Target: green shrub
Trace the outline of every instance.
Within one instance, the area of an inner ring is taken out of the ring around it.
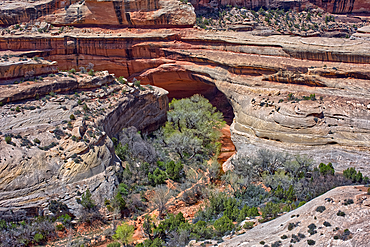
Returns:
[[[12,140],[11,136],[5,136],[5,141],[7,144],[11,144]]]
[[[91,69],[88,73],[89,76],[94,76],[95,74],[93,69]]]
[[[35,243],[39,243],[44,240],[44,236],[40,233],[37,233],[35,234],[33,239]]]
[[[300,203],[299,201],[298,207],[304,206],[303,205],[307,202],[305,201],[301,201]]]
[[[118,226],[116,232],[113,236],[113,239],[117,240],[121,242],[125,245],[131,243],[135,228],[134,227],[134,226],[128,224],[124,222],[123,221],[122,225]]]
[[[76,199],[77,203],[78,203],[84,207],[86,209],[92,209],[96,207],[96,205],[94,201],[91,197],[92,197],[91,193],[89,189],[87,189],[81,196],[81,198]]]
[[[244,223],[243,228],[246,229],[252,229],[254,224],[254,222],[248,221]]]
[[[124,184],[126,183],[121,183],[117,186],[119,187],[117,188],[119,193],[122,195],[127,196],[129,194],[129,190],[128,185]]]
[[[192,97],[179,100],[173,99],[169,105],[170,110],[167,115],[168,120],[162,130],[163,132],[163,139],[169,149],[174,155],[178,155],[183,162],[189,161],[193,156],[192,163],[194,159],[203,160],[208,159],[213,156],[219,146],[217,142],[221,135],[220,129],[223,127],[224,123],[222,113],[216,111],[216,108],[211,105],[207,99],[199,95],[193,95]]]
[[[75,120],[76,119],[74,115],[72,113],[70,116],[70,120]]]
[[[122,245],[118,242],[111,242],[113,243],[110,243],[106,246],[109,247],[119,247]]]
[[[161,170],[157,167],[153,173],[149,173],[148,176],[149,181],[153,186],[161,184],[164,184],[166,179],[167,179],[167,176],[165,172]]]
[[[333,167],[332,163],[328,163],[326,166],[324,163],[320,163],[319,166],[319,170],[321,174],[325,176],[328,175],[334,175],[335,171]]]
[[[363,180],[363,176],[361,172],[359,171],[357,172],[354,167],[350,167],[352,168],[347,168],[347,169],[343,171],[343,176],[347,178],[347,179],[351,179],[353,183],[357,183],[355,182],[361,183]]]
[[[279,204],[276,204],[272,202],[269,202],[261,209],[262,213],[262,217],[265,219],[271,218],[272,219],[276,218],[276,217],[281,210]]]
[[[115,149],[115,152],[118,157],[123,161],[126,161],[128,158],[130,153],[129,151],[128,144],[123,145],[120,143],[119,142]]]
[[[69,225],[71,222],[72,218],[67,214],[63,215],[62,215],[58,217],[57,221],[61,222],[63,225]]]
[[[166,163],[166,172],[169,178],[175,181],[178,181],[181,177],[182,172],[183,168],[183,164],[179,160],[176,164],[174,161],[169,161],[171,162]]]
[[[231,231],[234,227],[232,220],[231,220],[226,216],[222,216],[221,218],[217,219],[214,223],[214,227],[217,232],[221,235],[223,235],[227,232]]]
[[[281,239],[287,239],[289,237],[287,235],[283,235],[282,234]]]
[[[65,230],[65,226],[64,228],[63,224],[57,224],[56,226],[56,230],[59,231],[64,231]]]
[[[124,199],[120,193],[117,193],[115,197],[114,196],[113,205],[114,207],[119,209],[122,212],[126,207],[126,203]]]

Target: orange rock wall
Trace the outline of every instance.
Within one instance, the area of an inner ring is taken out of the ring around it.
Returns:
[[[33,4],[27,3],[27,5],[21,5],[20,7],[14,6],[16,7],[9,6],[9,8],[5,8],[0,10],[0,26],[6,26],[18,23],[24,22],[28,22],[32,20],[35,20],[40,17],[50,14],[56,10],[77,2],[77,0],[71,0],[67,1],[63,0],[51,0],[47,1],[44,1],[40,3],[37,2]]]
[[[329,1],[321,0],[310,0],[312,3],[322,8],[326,11],[332,13],[341,13],[339,14],[348,13],[368,13],[370,10],[370,1],[368,0],[327,0]]]

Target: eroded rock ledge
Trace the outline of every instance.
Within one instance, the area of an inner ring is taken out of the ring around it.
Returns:
[[[41,211],[46,210],[49,201],[53,199],[66,203],[73,214],[78,214],[78,205],[75,197],[89,188],[97,202],[103,203],[104,199],[112,197],[118,181],[115,173],[123,171],[120,162],[115,155],[111,137],[116,135],[124,128],[134,125],[140,130],[147,131],[153,130],[166,120],[166,113],[168,109],[167,91],[154,86],[150,88],[145,87],[139,88],[118,83],[112,75],[106,72],[97,72],[94,76],[78,73],[74,74],[62,73],[28,85],[24,83],[10,86],[1,86],[1,91],[7,87],[7,97],[9,103],[0,108],[1,118],[0,122],[1,136],[0,148],[1,152],[0,167],[0,213],[4,218],[16,215],[21,218],[28,215],[36,215]],[[28,100],[13,102],[18,94],[23,95]],[[4,135],[11,135],[12,139],[9,144],[4,141]],[[73,86],[64,81],[70,80]]]

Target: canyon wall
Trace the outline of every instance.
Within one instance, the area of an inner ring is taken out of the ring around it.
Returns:
[[[78,1],[76,0],[46,0],[30,2],[21,0],[19,1],[10,1],[4,0],[0,5],[0,26],[7,26],[18,23],[24,22],[35,21],[36,19],[46,15],[51,14],[58,9],[67,7],[72,4]]]
[[[249,152],[264,148],[295,154],[303,154],[311,156],[317,162],[332,162],[339,172],[353,165],[368,175],[369,159],[369,141],[370,100],[367,85],[369,78],[370,47],[368,41],[322,38],[305,38],[282,36],[259,37],[232,33],[206,33],[187,29],[170,31],[148,30],[142,33],[120,33],[121,37],[110,33],[104,37],[79,35],[64,37],[54,37],[50,36],[42,38],[4,36],[0,40],[0,49],[29,52],[36,49],[40,55],[51,60],[57,60],[61,69],[79,68],[93,62],[95,70],[107,69],[114,74],[126,76],[130,80],[137,78],[144,84],[151,84],[170,90],[170,97],[184,97],[196,93],[214,93],[216,88],[224,93],[234,108],[235,118],[231,127],[232,137],[238,152]]]
[[[4,80],[18,78],[31,78],[38,75],[54,73],[58,71],[56,62],[51,62],[43,60],[34,60],[23,58],[14,57],[9,59],[5,62],[0,64],[0,80]],[[0,101],[1,103],[1,98]]]
[[[126,76],[130,80],[136,78],[144,84],[151,84],[170,90],[169,97],[185,97],[195,93],[214,94],[216,89],[224,93],[233,107],[235,115],[234,122],[231,127],[232,137],[238,152],[250,153],[261,148],[266,148],[278,151],[311,156],[317,162],[332,162],[339,172],[353,165],[367,175],[369,164],[369,140],[370,100],[367,85],[369,78],[370,46],[368,41],[322,38],[305,38],[285,36],[260,37],[231,32],[207,33],[190,29],[180,30],[149,30],[138,32],[124,31],[114,34],[106,34],[102,36],[82,34],[59,37],[46,36],[41,38],[7,36],[0,39],[0,49],[22,51],[26,53],[37,50],[40,55],[51,60],[57,60],[60,69],[78,68],[93,63],[95,70],[107,69],[113,74]]]
[[[310,2],[320,7],[326,11],[332,13],[336,13],[340,14],[347,13],[368,13],[369,11],[370,1],[368,0],[331,0],[327,1],[323,0],[310,0]]]
[[[160,27],[187,26],[192,26],[195,22],[195,16],[194,7],[190,4],[183,3],[178,0],[162,0],[138,1],[124,0],[118,1],[108,0],[104,1],[94,0],[77,1],[53,0],[45,0],[40,2],[30,3],[23,1],[16,2],[8,1],[1,3],[0,18],[0,26],[7,26],[18,23],[38,20],[39,21],[45,21],[54,25],[72,25],[76,26],[81,25],[87,26],[98,25],[133,26],[147,27],[151,26]]]
[[[154,86],[143,91],[137,88],[116,83],[115,78],[105,71],[92,76],[85,74],[75,74],[61,73],[56,76],[45,77],[43,81],[13,85],[6,85],[0,86],[1,98],[8,97],[8,103],[0,108],[1,117],[0,122],[0,170],[0,216],[5,219],[20,220],[28,216],[42,215],[48,212],[48,206],[51,199],[66,203],[72,214],[79,215],[80,206],[75,199],[89,188],[96,203],[104,204],[105,198],[113,198],[115,189],[119,183],[117,174],[123,171],[123,165],[116,156],[111,138],[119,133],[122,129],[135,125],[140,131],[150,131],[159,127],[167,118],[168,103],[167,92]],[[28,99],[23,101],[9,96],[19,94]],[[11,142],[3,141],[5,135],[12,136]]]

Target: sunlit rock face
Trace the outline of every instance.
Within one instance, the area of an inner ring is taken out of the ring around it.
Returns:
[[[169,0],[131,1],[127,0],[115,1],[111,0],[107,1],[87,0],[86,1],[73,4],[64,9],[61,9],[52,14],[46,16],[45,20],[53,24],[76,25],[108,25],[134,27],[175,27],[192,26],[195,22],[196,18],[193,5],[183,3],[178,0]]]
[[[370,102],[367,84],[369,80],[369,41],[328,38],[305,38],[285,36],[276,36],[264,37],[232,32],[208,33],[192,29],[152,30],[137,31],[123,30],[102,37],[92,33],[55,37],[50,35],[40,39],[29,37],[22,37],[22,44],[14,44],[19,38],[8,36],[0,38],[0,49],[31,51],[38,50],[45,58],[58,61],[59,68],[64,69],[83,66],[93,63],[96,70],[107,69],[118,76],[123,75],[130,81],[136,78],[143,84],[150,84],[164,88],[170,92],[169,97],[181,98],[197,93],[211,95],[219,91],[223,92],[233,107],[235,115],[234,122],[231,127],[232,137],[238,152],[251,152],[261,148],[266,148],[278,151],[311,156],[316,162],[333,163],[338,172],[352,166],[367,174],[369,163],[369,107]]]

